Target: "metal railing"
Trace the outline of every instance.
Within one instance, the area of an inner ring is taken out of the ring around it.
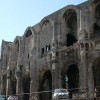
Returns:
[[[80,88],[82,89],[78,88],[68,89],[69,95],[71,92],[71,96],[68,97],[70,98],[65,100],[100,100],[100,86],[96,86],[98,87],[95,87],[94,91],[89,91],[89,89],[87,88],[82,88],[84,89]],[[54,96],[52,96],[54,92],[54,90],[50,90],[48,91],[40,91],[36,92],[26,93],[12,94],[12,95],[13,96],[17,96],[22,98],[22,97],[26,95],[27,96],[28,94],[29,98],[31,98],[32,96],[36,96],[35,97],[33,97],[37,99],[28,99],[31,100],[54,100],[52,97]],[[41,99],[40,96],[43,98],[45,98],[45,94],[46,96],[49,95],[50,97],[49,99]],[[9,96],[11,96],[11,95],[2,95],[6,97],[7,97],[6,100]],[[19,100],[23,100],[25,99],[21,99]]]

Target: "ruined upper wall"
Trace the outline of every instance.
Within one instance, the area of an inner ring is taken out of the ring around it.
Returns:
[[[68,9],[69,8],[70,9],[71,6],[73,8],[75,6],[75,7],[79,7],[79,8],[82,7],[84,9],[85,6],[88,5],[88,1],[82,3],[77,5],[68,5],[60,9],[58,11],[56,11],[51,14],[50,14],[46,16],[38,23],[36,25],[33,25],[33,26],[28,26],[27,28],[30,27],[34,28],[32,29],[34,33],[38,34],[40,32],[41,23],[44,23],[45,20],[51,19],[50,20],[55,20],[56,18],[59,19],[59,18],[57,18],[57,15],[59,17],[59,14],[60,14],[65,11],[66,8]],[[25,34],[27,29],[25,31],[22,37],[23,38],[25,33]],[[72,6],[73,6],[73,7]]]
[[[1,63],[2,61],[1,65],[1,69],[6,70],[7,68],[7,67],[9,60],[10,51],[12,43],[13,42],[9,42],[2,40],[1,53]]]
[[[78,41],[79,39],[83,39],[85,36],[82,35],[85,34],[85,32],[84,31],[81,36],[80,33],[80,31],[81,29],[85,31],[86,31],[88,37],[89,39],[89,25],[90,19],[89,21],[90,15],[89,8],[88,4],[89,5],[88,1],[85,2],[78,5],[70,5],[66,6],[55,12],[47,16],[46,16],[38,23],[36,25],[27,27],[27,28],[24,33],[22,37],[20,37],[21,41],[20,45],[18,44],[17,39],[16,37],[13,43],[13,49],[16,49],[15,52],[15,53],[17,56],[12,56],[15,57],[15,61],[16,59],[17,61],[19,52],[21,55],[22,53],[20,52],[24,52],[23,54],[25,54],[25,58],[29,58],[30,55],[34,55],[35,58],[35,55],[40,55],[41,57],[41,53],[45,51],[46,53],[51,47],[51,46],[53,35],[53,31],[55,35],[55,40],[56,40],[58,45],[61,44],[63,46],[69,45],[66,43],[67,39],[66,35],[69,34],[70,31],[71,29],[69,28],[70,26],[70,22],[72,23],[71,25],[74,24],[75,29],[73,29],[71,30],[75,31],[70,33],[75,39],[73,40]],[[70,14],[70,12],[72,16],[72,20],[73,18],[75,22],[71,22],[72,21],[70,17],[70,19],[66,18],[71,16],[67,15]],[[83,10],[82,15],[80,15],[80,10]],[[23,49],[20,49],[18,50],[19,46]],[[80,19],[81,21],[81,26],[80,23]],[[17,52],[16,50],[17,50],[19,51]],[[33,53],[33,54],[30,53],[34,52]],[[3,52],[5,52],[4,50]]]
[[[78,39],[80,28],[80,17],[82,17],[83,16],[82,20],[82,24],[81,22],[83,30],[86,30],[88,32],[89,31],[87,27],[89,25],[87,23],[89,22],[89,18],[86,18],[86,13],[88,17],[90,13],[89,10],[85,10],[88,9],[89,6],[88,1],[84,2],[78,5],[68,5],[53,13],[49,15],[44,17],[39,23],[33,26],[32,26],[36,32],[35,33],[37,34],[41,32],[41,29],[44,23],[48,20],[51,21],[49,22],[55,21],[56,25],[56,27],[54,28],[56,28],[55,32],[56,36],[61,33],[62,35],[62,40],[61,40],[64,44],[65,40],[65,35],[63,34],[65,34],[67,29],[65,29],[66,27],[64,24],[66,23],[62,21],[66,20],[64,19],[63,18],[64,14],[67,10],[72,9],[76,12],[77,18],[77,33],[76,38]],[[80,10],[82,10],[83,8],[84,15],[83,12],[81,16],[80,15]],[[84,22],[85,19],[85,24]],[[60,29],[61,27],[61,31]],[[58,41],[58,38],[57,39]]]

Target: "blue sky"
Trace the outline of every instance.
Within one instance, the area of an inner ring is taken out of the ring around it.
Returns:
[[[1,44],[2,39],[7,40],[5,41],[10,41],[14,42],[13,41],[17,35],[21,36],[23,35],[25,30],[28,26],[32,26],[39,22],[40,21],[46,16],[66,6],[72,4],[76,5],[85,1],[87,0],[0,0],[0,46]]]

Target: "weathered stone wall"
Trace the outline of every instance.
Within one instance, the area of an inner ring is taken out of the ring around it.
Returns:
[[[100,14],[99,6],[100,2],[98,1],[88,1],[83,3],[76,6],[74,5],[69,5],[45,17],[37,24],[33,26],[27,27],[22,37],[18,36],[16,36],[16,37],[12,43],[10,42],[2,41],[1,54],[1,89],[1,94],[8,95],[20,94],[19,97],[20,99],[29,100],[29,96],[31,100],[49,100],[52,98],[51,93],[48,93],[44,95],[40,92],[53,90],[56,88],[68,88],[70,93],[74,92],[70,90],[77,87],[77,90],[73,91],[76,92],[82,92],[82,89],[88,89],[86,96],[89,97],[93,97],[93,94],[90,93],[94,91],[94,87],[98,86],[100,82],[98,82],[99,78],[100,69],[98,68],[99,64],[100,50],[100,41],[98,33],[100,32],[99,26]],[[67,83],[68,87],[66,86],[66,82],[65,78],[68,77]],[[94,74],[97,70],[99,74]],[[28,94],[21,94],[23,93],[30,93]],[[72,95],[70,95],[70,98],[72,98]],[[95,13],[98,12],[98,15]],[[94,16],[96,15],[97,17]],[[5,83],[7,84],[2,84]]]

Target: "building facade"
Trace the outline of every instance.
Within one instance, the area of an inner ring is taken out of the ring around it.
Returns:
[[[18,95],[20,99],[21,100],[51,100],[52,98],[52,93],[51,91],[57,88],[68,88],[68,89],[70,93],[70,98],[72,98],[73,93],[84,92],[86,95],[86,97],[93,97],[95,87],[98,92],[97,92],[96,96],[99,97],[100,95],[100,67],[99,69],[100,63],[100,8],[100,0],[89,0],[85,2],[78,5],[69,5],[45,17],[38,23],[36,25],[27,27],[27,28],[24,33],[23,36],[16,36],[16,37],[13,42],[2,41],[1,50],[1,65],[0,72],[1,70],[0,78],[1,76],[0,85],[0,91],[1,95],[7,95],[5,96],[14,95]],[[44,91],[50,91],[48,92],[42,92]]]

